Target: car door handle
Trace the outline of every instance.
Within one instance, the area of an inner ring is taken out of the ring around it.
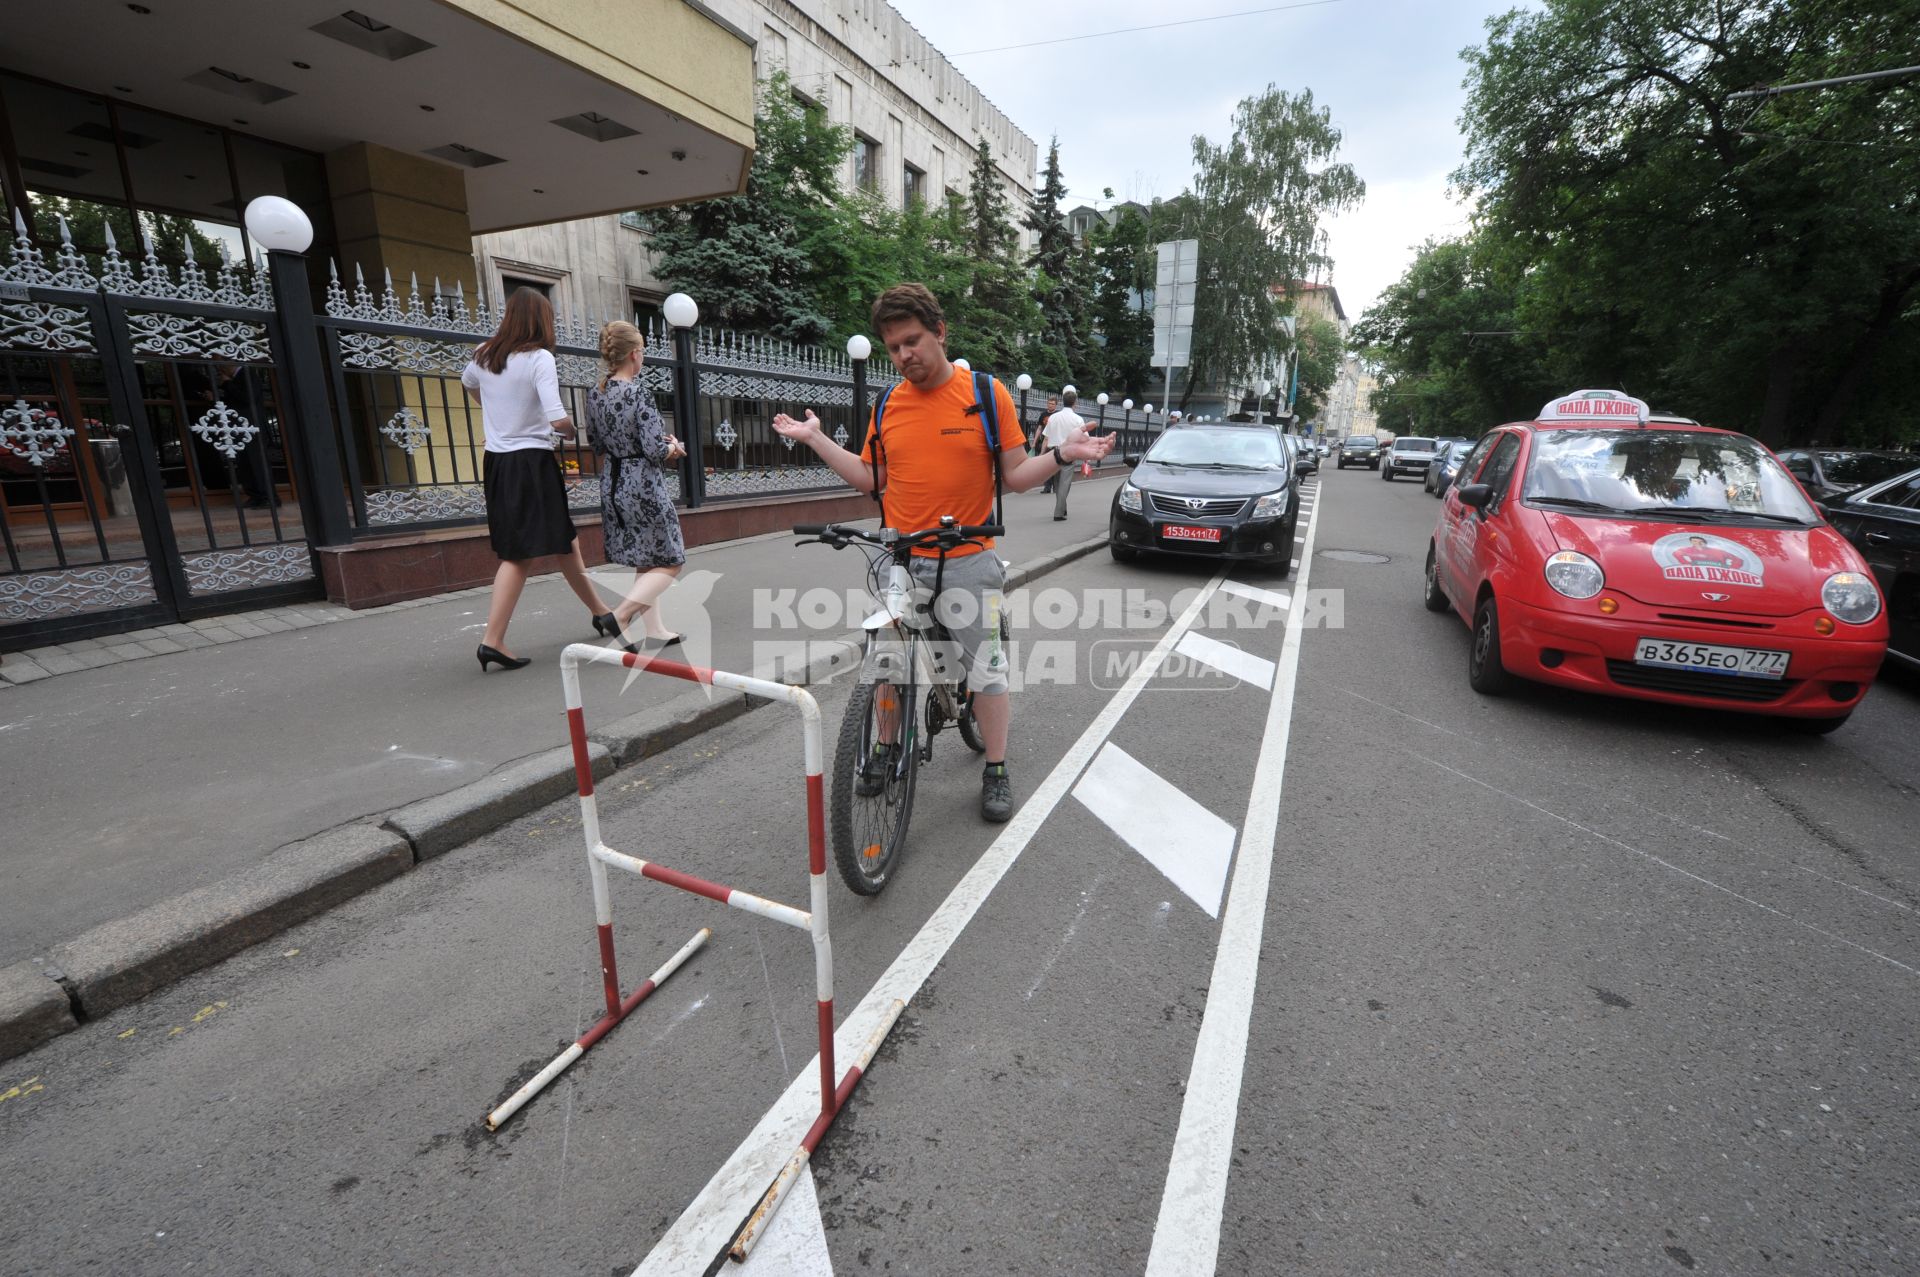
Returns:
[[[1892,540],[1891,534],[1882,532],[1872,531],[1864,532],[1864,541],[1880,543],[1888,542]]]

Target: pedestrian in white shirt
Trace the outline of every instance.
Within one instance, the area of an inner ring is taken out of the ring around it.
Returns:
[[[1062,392],[1062,407],[1047,418],[1044,430],[1044,442],[1048,448],[1058,447],[1073,437],[1075,431],[1085,428],[1085,420],[1074,411],[1078,392],[1070,388]],[[1060,468],[1055,478],[1055,504],[1053,518],[1057,522],[1067,519],[1067,496],[1078,467],[1071,465]]]
[[[490,543],[501,562],[495,576],[485,635],[476,653],[484,673],[492,663],[513,670],[531,663],[508,650],[504,637],[534,559],[559,555],[561,572],[590,613],[596,633],[617,635],[620,628],[589,580],[569,512],[566,488],[554,450],[556,434],[570,438],[575,430],[560,397],[554,353],[554,317],[551,303],[537,291],[521,287],[506,301],[497,333],[479,345],[460,378],[469,398],[481,404],[485,440],[483,478]]]

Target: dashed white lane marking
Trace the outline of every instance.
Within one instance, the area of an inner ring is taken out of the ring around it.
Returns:
[[[1230,824],[1110,742],[1100,752],[1072,790],[1074,797],[1209,915],[1217,918],[1237,832]]]
[[[1147,1277],[1201,1277],[1215,1272],[1262,944],[1303,629],[1299,610],[1290,611],[1269,706],[1207,995],[1206,1008],[1194,1052],[1146,1269]],[[1310,562],[1314,538],[1310,526],[1301,557]],[[1307,573],[1303,572],[1296,589],[1306,590]]]
[[[1177,642],[1206,608],[1223,578],[1216,576],[1196,596],[1105,706],[924,925],[835,1030],[837,1058],[847,1059],[872,1036],[893,999],[912,1000],[1150,681],[1154,679]],[[635,1270],[634,1277],[674,1277],[707,1271],[728,1245],[755,1202],[791,1156],[820,1110],[815,1054]]]
[[[788,1197],[745,1263],[737,1270],[746,1277],[832,1277],[833,1271],[813,1175],[810,1170],[798,1176]]]
[[[1283,609],[1290,605],[1290,596],[1284,591],[1271,591],[1230,580],[1222,583],[1220,590],[1277,608]]]
[[[1188,632],[1174,649],[1180,654],[1208,665],[1242,681],[1266,690],[1272,688],[1274,662],[1198,632]]]

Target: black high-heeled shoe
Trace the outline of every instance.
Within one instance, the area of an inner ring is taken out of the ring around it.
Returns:
[[[659,641],[649,637],[644,637],[639,645],[623,639],[622,646],[629,653],[636,655],[649,652],[657,652],[681,644],[684,638],[683,634],[675,634]]]
[[[592,624],[597,634],[604,637],[617,638],[621,633],[621,627],[614,613],[610,611],[602,614],[597,614],[592,617]]]
[[[517,658],[508,656],[489,646],[482,644],[477,647],[477,658],[484,673],[488,671],[490,663],[498,663],[503,669],[512,670],[523,668],[531,663],[531,658]]]

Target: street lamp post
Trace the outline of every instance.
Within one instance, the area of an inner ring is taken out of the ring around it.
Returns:
[[[698,418],[698,375],[695,356],[694,328],[700,315],[697,305],[686,293],[674,293],[663,301],[662,312],[672,331],[675,348],[675,376],[676,422],[685,451],[681,464],[683,500],[689,509],[703,505],[705,496],[703,455]]]
[[[846,349],[852,366],[855,452],[860,452],[864,448],[868,419],[866,407],[867,396],[866,367],[872,349],[870,340],[865,335],[857,334],[847,340]]]
[[[1096,404],[1098,409],[1096,429],[1104,432],[1104,412],[1109,400],[1109,395],[1105,392],[1100,392],[1096,397]]]
[[[310,542],[318,546],[344,545],[352,542],[352,518],[343,496],[346,486],[341,470],[336,421],[329,407],[328,382],[313,335],[313,307],[304,254],[313,241],[312,223],[301,208],[280,196],[261,196],[249,202],[242,217],[250,237],[267,251],[267,268],[285,354],[288,400],[299,428],[289,432],[288,447],[298,458],[301,507]]]
[[[1019,415],[1023,431],[1028,418],[1027,414],[1028,396],[1033,380],[1031,375],[1023,372],[1017,376],[1015,384],[1020,393]]]

